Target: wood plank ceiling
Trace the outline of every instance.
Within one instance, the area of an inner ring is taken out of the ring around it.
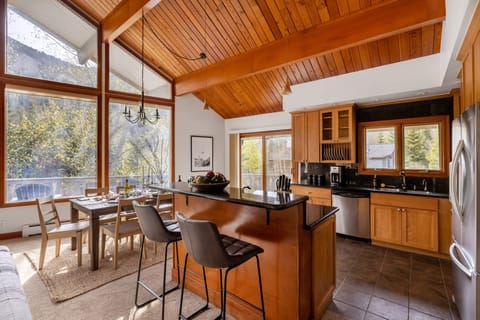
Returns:
[[[258,114],[282,111],[282,93],[287,77],[293,85],[438,53],[440,49],[442,22],[445,16],[445,0],[223,0],[143,0],[146,9],[145,44],[145,58],[175,80],[177,93],[192,93],[202,100],[206,99],[209,106],[225,119]],[[96,20],[105,23],[112,11],[135,0],[70,0]],[[141,21],[137,20],[118,37],[135,50],[141,51]],[[182,56],[196,58],[202,52],[206,53],[207,59],[194,61],[175,57],[165,46]],[[154,2],[153,8],[146,8]]]

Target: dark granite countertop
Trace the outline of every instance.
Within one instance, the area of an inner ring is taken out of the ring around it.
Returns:
[[[283,192],[266,191],[256,190],[257,191],[244,190],[240,188],[226,188],[223,192],[217,193],[207,193],[198,191],[196,188],[189,185],[185,182],[177,182],[168,184],[158,184],[150,185],[150,188],[155,189],[192,196],[201,197],[213,200],[224,201],[268,209],[269,210],[279,210],[291,207],[300,204],[305,204],[304,217],[304,229],[311,230],[317,227],[323,221],[338,211],[336,207],[317,205],[306,203],[308,196],[299,195]]]
[[[308,200],[308,196],[291,194],[291,193],[257,190],[253,191],[246,189],[231,187],[227,187],[223,192],[215,193],[207,193],[198,191],[196,188],[189,185],[185,182],[174,182],[176,183],[150,185],[151,188],[187,195],[201,197],[214,200],[225,201],[258,207],[276,210],[280,210],[300,204]]]
[[[292,183],[292,185],[306,186],[310,187],[319,188],[331,188],[333,192],[338,191],[357,191],[378,192],[405,195],[423,196],[432,197],[447,198],[449,197],[448,193],[442,193],[430,191],[416,190],[408,190],[404,191],[398,188],[375,188],[366,186],[354,185],[350,185],[339,187],[332,188],[330,186],[325,186],[315,185],[300,183]]]
[[[336,207],[320,205],[307,203],[306,212],[304,227],[306,229],[315,229],[319,225],[326,219],[337,212],[340,209]]]

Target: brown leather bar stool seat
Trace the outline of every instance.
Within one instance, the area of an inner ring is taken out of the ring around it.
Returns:
[[[133,205],[138,218],[138,221],[142,230],[143,234],[141,238],[141,244],[135,298],[135,305],[139,308],[144,306],[157,299],[162,301],[162,319],[164,319],[165,309],[165,295],[179,288],[179,284],[172,288],[166,291],[166,272],[168,247],[172,242],[176,250],[177,267],[179,265],[178,250],[177,242],[182,239],[178,223],[173,220],[163,220],[158,213],[154,206],[150,205],[142,205],[135,201],[134,200]],[[153,289],[145,284],[141,279],[141,273],[142,257],[145,239],[146,238],[152,241],[165,244],[164,253],[163,276],[163,284],[161,294],[156,293]],[[142,303],[138,303],[138,293],[140,285],[154,297],[149,300]],[[177,268],[177,279],[180,280],[180,270]]]
[[[265,312],[259,259],[258,255],[264,252],[262,248],[247,242],[225,235],[220,234],[216,225],[210,221],[202,220],[187,219],[182,213],[177,212],[176,216],[179,224],[182,237],[187,253],[185,257],[179,315],[179,319],[190,319],[196,316],[208,308],[209,301],[207,284],[205,272],[205,267],[219,269],[220,275],[221,307],[221,313],[216,319],[226,319],[226,303],[227,279],[229,271],[249,260],[254,257],[256,258],[263,320],[265,317]],[[186,318],[182,313],[183,296],[185,284],[188,256],[192,256],[195,261],[202,266],[206,296],[206,304],[201,308]],[[224,277],[222,270],[226,269]]]

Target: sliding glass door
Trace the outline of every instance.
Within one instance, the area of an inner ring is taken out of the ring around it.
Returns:
[[[282,174],[290,177],[291,169],[291,135],[289,131],[277,131],[273,132],[251,133],[240,135],[240,151],[241,159],[240,163],[241,181],[241,186],[249,186],[253,189],[258,190],[276,190],[276,179]]]

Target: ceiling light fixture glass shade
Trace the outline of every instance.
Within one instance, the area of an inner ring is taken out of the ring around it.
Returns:
[[[282,93],[282,95],[288,95],[292,93],[291,86],[291,84],[288,77],[287,78],[287,79],[284,87]]]
[[[157,123],[161,117],[157,108],[155,114],[151,116],[153,118],[149,118],[145,111],[145,106],[144,99],[145,101],[144,86],[144,29],[144,25],[145,19],[143,9],[142,11],[142,37],[141,66],[142,66],[141,71],[141,98],[140,102],[139,109],[136,116],[132,117],[130,108],[125,105],[125,108],[123,114],[126,120],[133,124],[137,124],[139,126],[143,126],[148,123],[153,124]]]

